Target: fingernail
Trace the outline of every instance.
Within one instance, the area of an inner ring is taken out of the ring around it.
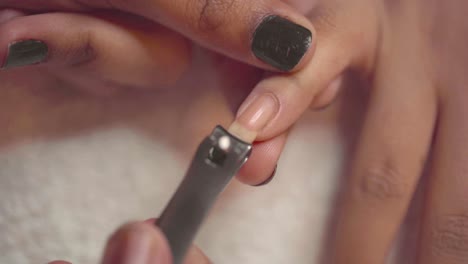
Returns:
[[[6,59],[2,69],[7,69],[17,67],[25,66],[39,63],[43,62],[46,58],[48,54],[48,46],[44,42],[36,40],[24,40],[22,41],[14,42],[9,45]]]
[[[110,242],[103,263],[106,264],[143,264],[164,263],[160,262],[165,258],[161,256],[157,242],[145,228],[135,226],[137,227],[132,227],[123,234],[118,234],[113,237]]]
[[[270,183],[274,178],[276,174],[277,170],[277,165],[276,165],[273,172],[270,177],[263,182],[259,184],[254,186],[255,187],[259,187],[264,186]]]
[[[271,93],[263,93],[251,99],[251,101],[247,101],[244,105],[240,107],[239,113],[237,118],[237,122],[249,130],[259,132],[265,128],[276,115],[279,109],[279,103],[275,95]]]
[[[240,108],[236,119],[230,127],[229,132],[243,140],[243,141],[251,143],[256,139],[257,134],[263,130],[275,117],[279,109],[279,102],[274,94],[270,93],[263,93],[259,95],[247,100]]]
[[[282,71],[290,71],[297,65],[306,53],[311,45],[312,41],[312,35],[311,31],[304,27],[281,17],[274,15],[265,18],[259,25],[254,33],[252,44],[252,50],[256,57],[265,62]]]

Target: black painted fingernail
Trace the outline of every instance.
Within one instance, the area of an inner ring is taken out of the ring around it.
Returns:
[[[272,173],[268,179],[267,179],[263,182],[259,184],[254,186],[255,187],[259,187],[264,186],[270,183],[274,178],[276,174],[277,170],[277,165],[276,165],[273,172]]]
[[[6,59],[2,69],[7,69],[17,67],[25,66],[39,63],[43,62],[46,58],[48,54],[48,46],[44,42],[36,40],[24,40],[22,41],[14,42],[9,45]]]
[[[257,28],[254,34],[251,48],[256,57],[282,71],[290,71],[297,65],[306,53],[311,45],[312,41],[312,35],[311,31],[304,27],[281,17],[273,15],[265,18]]]

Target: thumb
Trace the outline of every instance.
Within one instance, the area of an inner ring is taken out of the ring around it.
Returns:
[[[172,259],[169,247],[167,242],[163,235],[155,226],[148,223],[132,223],[123,226],[112,235],[107,244],[103,259],[101,264],[172,264]]]

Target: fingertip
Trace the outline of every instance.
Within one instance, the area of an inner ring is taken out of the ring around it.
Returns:
[[[168,243],[161,231],[153,224],[142,222],[136,222],[127,224],[118,229],[110,238],[107,244],[104,256],[102,262],[104,264],[135,263],[155,263],[168,264],[172,263],[172,259]]]
[[[291,74],[295,73],[300,72],[308,66],[313,59],[316,51],[317,43],[317,36],[315,28],[311,21],[307,18],[301,15],[296,18],[298,22],[307,32],[306,36],[309,36],[303,39],[304,43],[303,45],[307,47],[304,53],[297,62],[292,69],[286,72],[287,74]]]
[[[309,107],[316,108],[323,107],[331,103],[336,97],[341,87],[342,79],[339,77],[344,75],[348,64],[348,59],[341,56],[336,46],[323,46],[324,48],[318,51],[308,65],[303,70],[293,74],[279,74],[266,76],[266,78],[259,82],[239,108],[235,122],[239,123],[244,127],[255,132],[256,140],[262,141],[270,139],[282,133],[291,127]],[[260,100],[263,98],[273,98],[276,100]]]
[[[292,19],[287,16],[275,15],[269,15],[264,17],[254,31],[252,39],[251,50],[256,58],[272,67],[278,71],[283,72],[294,72],[302,69],[313,56],[315,39],[315,35],[311,23],[299,16]],[[289,10],[285,13],[292,13],[293,11]]]
[[[273,170],[273,171],[268,178],[264,181],[256,185],[253,186],[255,187],[259,187],[267,185],[273,180],[276,175],[278,165],[276,165]]]
[[[267,141],[254,143],[252,154],[247,163],[242,168],[236,178],[241,182],[253,186],[260,186],[268,184],[268,180],[272,180],[282,151],[283,151],[287,136],[286,133]]]
[[[309,20],[299,11],[281,0],[259,1],[217,1],[213,2],[207,1],[203,4],[199,1],[188,0],[174,1],[155,1],[145,0],[134,5],[127,5],[126,9],[130,8],[135,13],[150,18],[175,30],[182,33],[194,41],[203,46],[228,56],[266,70],[278,72],[292,72],[302,69],[312,56],[314,48],[314,29]],[[187,8],[180,8],[181,4]]]
[[[48,45],[44,42],[40,40],[32,39],[24,39],[20,40],[11,42],[7,45],[7,51],[3,57],[1,69],[7,69],[25,66],[37,64],[44,62],[47,58],[49,53],[49,49]]]
[[[151,21],[133,16],[122,16],[116,15],[112,17],[98,14],[93,15],[76,13],[56,12],[21,17],[0,25],[0,68],[9,69],[40,64],[68,75],[66,79],[75,83],[81,88],[91,87],[101,89],[95,93],[107,93],[105,89],[115,87],[148,89],[170,87],[180,79],[189,67],[191,56],[191,47],[186,39],[179,34]],[[89,85],[94,80],[101,85]],[[83,74],[87,74],[91,78],[83,78]],[[79,70],[80,74],[72,72]]]
[[[29,23],[29,20],[32,19],[37,22],[36,16],[28,16],[18,11],[12,10],[8,10],[3,14],[4,18],[4,22],[0,24],[0,69],[3,70],[39,64],[45,62],[49,57],[50,50],[47,41],[41,38],[42,37],[33,27],[37,26],[37,23]]]
[[[249,134],[243,131],[254,132],[250,134],[255,135],[256,141],[265,141],[273,138],[285,132],[288,128],[292,119],[302,113],[298,113],[299,108],[299,104],[308,99],[304,96],[297,98],[300,100],[293,100],[296,93],[300,88],[295,79],[280,75],[276,75],[265,79],[258,83],[251,93],[244,101],[238,110],[234,124],[243,129],[236,129],[244,133],[241,134]]]
[[[212,263],[206,255],[196,246],[192,246],[187,253],[186,260],[185,258],[184,264],[210,264]]]

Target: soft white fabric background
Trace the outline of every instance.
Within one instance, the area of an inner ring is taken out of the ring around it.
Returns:
[[[132,219],[143,219],[157,216],[181,178],[188,163],[188,155],[174,151],[174,142],[168,142],[154,135],[151,126],[158,122],[153,118],[151,100],[130,102],[117,100],[103,104],[70,93],[59,93],[2,82],[0,92],[0,119],[3,128],[0,135],[0,263],[43,263],[56,259],[66,259],[78,264],[97,263],[107,236],[121,224]],[[261,188],[248,187],[234,182],[223,195],[197,239],[197,243],[218,264],[239,264],[327,263],[325,256],[327,238],[333,219],[334,200],[342,177],[349,144],[353,142],[358,127],[363,102],[348,96],[345,101],[323,112],[306,114],[294,131],[280,162],[276,178],[268,186]],[[414,263],[410,258],[405,257],[394,263]],[[412,229],[407,233],[414,238],[418,234]],[[412,247],[404,246],[411,253]]]

